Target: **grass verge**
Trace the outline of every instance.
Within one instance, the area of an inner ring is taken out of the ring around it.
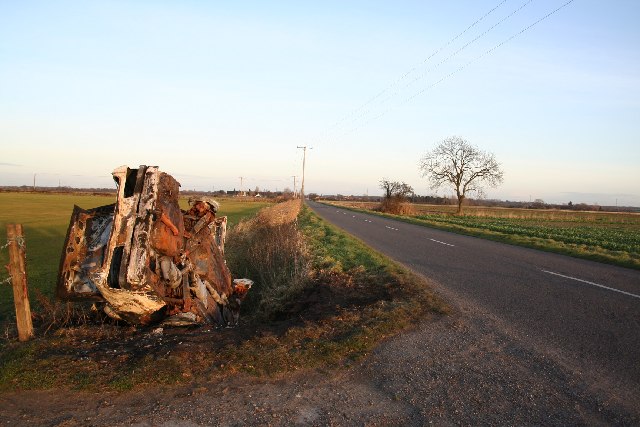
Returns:
[[[303,208],[298,218],[298,227],[306,243],[305,251],[309,261],[309,271],[304,285],[292,287],[285,286],[290,292],[282,290],[288,297],[278,300],[260,299],[266,305],[260,313],[260,319],[268,318],[277,321],[260,336],[245,342],[233,352],[231,368],[257,374],[273,374],[311,367],[334,366],[359,359],[369,353],[381,340],[406,328],[427,315],[448,313],[448,307],[431,293],[423,279],[374,251],[361,242],[325,222],[307,208]]]
[[[25,344],[7,340],[0,347],[0,391],[27,389],[74,389],[98,392],[104,390],[123,391],[155,385],[165,385],[206,380],[216,380],[239,373],[263,376],[276,376],[303,369],[348,366],[370,353],[380,341],[412,325],[418,320],[447,313],[449,308],[431,293],[424,279],[401,267],[327,223],[294,201],[261,211],[254,219],[238,226],[230,231],[227,249],[228,262],[236,277],[245,275],[257,280],[243,308],[242,324],[235,329],[195,328],[133,328],[111,325],[62,327]]]

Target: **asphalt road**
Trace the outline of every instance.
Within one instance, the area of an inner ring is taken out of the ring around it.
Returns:
[[[309,201],[308,206],[323,218],[362,240],[370,246],[430,279],[437,291],[455,304],[463,300],[477,305],[536,346],[544,347],[549,354],[566,361],[579,371],[594,375],[604,380],[599,386],[606,388],[610,385],[627,393],[640,393],[640,271],[623,268],[456,234],[347,210]]]

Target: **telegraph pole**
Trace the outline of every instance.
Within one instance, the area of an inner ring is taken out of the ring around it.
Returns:
[[[294,198],[296,197],[297,193],[297,189],[296,180],[297,176],[292,176],[292,177],[294,181]]]
[[[303,168],[301,190],[300,195],[301,193],[301,198],[304,204],[304,188],[305,176],[305,172],[306,154],[307,146],[297,146],[298,149],[303,149]],[[314,147],[308,147],[311,149]]]

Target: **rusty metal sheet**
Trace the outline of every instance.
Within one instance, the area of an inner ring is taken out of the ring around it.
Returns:
[[[101,270],[113,223],[114,204],[93,209],[86,210],[74,205],[61,259],[58,278],[57,293],[60,298],[71,300],[103,300],[93,280],[95,274]]]
[[[106,313],[115,318],[135,324],[149,324],[173,315],[181,315],[182,322],[194,315],[197,321],[231,326],[236,325],[240,305],[252,283],[248,278],[233,281],[224,259],[224,245],[226,237],[226,217],[216,217],[218,203],[206,197],[190,200],[191,208],[185,212],[180,209],[178,202],[180,184],[170,175],[160,171],[156,166],[142,166],[135,170],[124,166],[113,170],[113,177],[119,187],[116,204],[89,210],[74,208],[61,261],[58,282],[58,296],[69,300],[88,299],[104,301]]]

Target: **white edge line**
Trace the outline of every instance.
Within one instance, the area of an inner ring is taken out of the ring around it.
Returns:
[[[608,290],[616,292],[640,299],[640,295],[638,295],[617,289],[602,285],[596,283],[581,279],[545,270],[540,270],[543,272],[561,277],[581,282]]]

